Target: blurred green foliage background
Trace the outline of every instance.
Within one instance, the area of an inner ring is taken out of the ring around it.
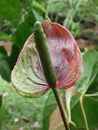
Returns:
[[[16,94],[15,90],[12,89],[12,86],[10,82],[10,78],[11,72],[16,62],[18,56],[26,40],[33,31],[33,26],[35,22],[37,20],[42,22],[47,16],[53,21],[57,22],[61,24],[69,29],[76,39],[82,38],[82,43],[83,45],[81,50],[85,51],[85,45],[88,49],[88,45],[91,45],[95,47],[95,43],[96,44],[96,48],[95,48],[97,51],[98,37],[98,0],[14,0],[0,0],[0,94],[3,96],[0,96],[0,124],[1,130],[30,130],[32,129],[37,130],[41,129],[42,125],[42,112],[47,95],[44,96],[39,99],[31,99],[25,99]],[[89,42],[86,46],[86,41]],[[30,106],[29,108],[27,107]]]

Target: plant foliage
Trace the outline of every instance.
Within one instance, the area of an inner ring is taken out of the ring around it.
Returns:
[[[95,89],[93,85],[96,84],[96,80],[98,80],[96,77],[98,77],[98,57],[98,52],[94,51],[96,50],[92,50],[87,52],[83,55],[83,68],[84,70],[81,76],[77,82],[75,86],[78,88],[78,93],[74,96],[73,97],[71,101],[71,110],[72,120],[76,125],[78,129],[86,128],[87,129],[85,124],[86,124],[85,120],[87,121],[87,124],[89,129],[93,129],[93,128],[97,127],[97,123],[98,117],[95,115],[98,115],[98,108],[97,110],[98,104],[98,91],[97,93],[93,91],[93,89]],[[56,108],[55,100],[54,102],[52,98],[52,103],[51,100],[52,94],[50,93],[46,102],[46,104],[44,110],[44,118],[43,123],[48,125],[43,125],[43,130],[48,130],[49,128],[50,122],[51,124],[50,120],[49,120],[52,113]],[[54,106],[54,109],[51,110],[51,106]],[[85,117],[84,117],[83,113],[83,109],[84,111]],[[48,113],[48,116],[46,116],[46,113]],[[55,116],[57,119],[56,115]],[[90,87],[90,91],[89,89]],[[92,87],[92,91],[91,90]],[[89,91],[89,95],[88,93]],[[85,118],[87,119],[83,119]],[[59,123],[61,123],[60,121]],[[50,105],[47,105],[48,104]]]
[[[16,62],[18,56],[25,42],[29,35],[33,32],[33,28],[35,21],[42,21],[45,16],[48,15],[51,19],[52,21],[56,21],[62,24],[72,31],[71,32],[76,36],[86,27],[87,28],[98,25],[98,0],[83,0],[85,1],[79,0],[14,0],[0,0],[0,41],[8,42],[10,41],[12,45],[12,49],[8,54],[6,50],[0,43],[0,79],[1,77],[8,82],[10,82],[10,78],[11,72]],[[74,125],[75,123],[78,129],[83,129],[81,128],[87,129],[87,127],[91,130],[96,127],[98,127],[98,72],[98,52],[94,50],[90,50],[92,51],[88,51],[83,54],[83,66],[84,70],[81,76],[77,82],[75,86],[77,88],[78,92],[78,93],[74,95],[71,99],[70,111],[71,113],[71,120],[70,124],[71,126],[71,130],[74,130]],[[48,130],[53,125],[50,117],[55,116],[56,121],[59,117],[55,113],[57,111],[57,107],[56,102],[52,93],[53,92],[50,92],[46,101],[43,114],[43,130]],[[5,112],[5,109],[2,103],[2,96],[0,96],[0,127],[1,127],[3,120]],[[62,121],[60,119],[59,122],[56,127],[55,130],[63,129]],[[66,109],[65,104],[66,104],[65,99],[65,92],[62,97],[62,101],[64,104],[65,109]],[[92,44],[92,41],[91,37],[87,37],[90,39],[90,44]],[[15,105],[16,108],[17,106],[20,111],[20,105],[16,106]],[[1,85],[0,87],[1,89],[5,86]],[[35,110],[32,114],[36,115]],[[8,88],[8,85],[4,85],[7,87],[6,92]],[[5,84],[3,83],[0,82],[0,84]],[[2,95],[1,91],[0,94]]]

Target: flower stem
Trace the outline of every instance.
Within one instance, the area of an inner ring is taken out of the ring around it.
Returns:
[[[65,128],[65,130],[70,130],[67,122],[63,108],[63,107],[60,100],[58,93],[56,88],[52,88],[54,95],[58,105],[61,115]]]
[[[89,130],[88,124],[87,120],[86,115],[83,104],[83,96],[85,95],[81,95],[80,100],[80,104],[83,116],[85,124],[86,130]]]
[[[73,121],[68,122],[73,125],[74,129],[74,130],[78,130],[77,126],[76,125]]]
[[[36,44],[36,48],[38,51],[41,62],[41,63],[45,77],[49,85],[53,91],[54,94],[58,105],[59,107],[59,108],[63,122],[64,122],[65,130],[70,130],[67,123],[64,112],[63,107],[60,100],[58,93],[55,87],[56,87],[56,76],[53,65],[52,64],[51,57],[49,51],[48,44],[47,46],[46,34],[45,36],[43,28],[41,24],[41,23],[37,21],[34,25],[34,30],[35,28],[34,33],[34,39]]]

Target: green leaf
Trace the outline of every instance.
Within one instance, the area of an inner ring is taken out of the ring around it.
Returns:
[[[0,57],[4,57],[7,56],[7,53],[4,47],[2,46],[0,46],[0,53],[3,55]]]
[[[97,117],[98,113],[98,100],[94,99],[90,97],[86,97],[88,98],[84,98],[84,107],[87,118],[89,128],[94,128],[98,126],[98,115]]]
[[[43,130],[48,130],[49,128],[49,119],[52,112],[56,109],[57,105],[55,98],[52,91],[51,90],[46,101],[43,113]]]
[[[11,53],[9,57],[7,57],[7,61],[10,68],[10,70],[12,70],[15,64],[20,51],[19,46],[18,48],[16,44],[15,43],[12,47],[12,49]]]
[[[16,1],[11,0],[7,1],[8,0],[0,0],[0,19],[2,19],[3,18],[8,20],[11,21],[16,19],[19,18],[19,17],[21,13],[21,8],[22,10],[21,5],[21,4],[19,0],[14,0]]]
[[[76,86],[81,94],[87,93],[86,92],[92,83],[95,79],[98,73],[98,52],[94,50],[91,50],[87,52],[83,55],[83,72],[81,76],[78,81],[77,80]]]
[[[83,103],[84,109],[85,111],[88,124],[90,130],[96,127],[97,127],[98,123],[98,115],[97,117],[98,113],[98,99],[97,101],[94,99],[90,97],[85,97],[84,95]],[[72,109],[72,119],[76,124],[79,130],[80,127],[81,128],[85,128],[85,125],[83,115],[81,109],[79,101],[76,106]]]
[[[35,10],[30,10],[32,11],[29,11],[28,15],[25,21],[18,25],[16,30],[12,37],[13,42],[21,49],[23,46],[23,45],[28,37],[30,36],[31,33],[32,35],[33,30],[33,26],[34,24],[37,19],[37,18],[41,19],[41,16],[40,15],[36,16],[35,17],[36,13],[33,11]]]
[[[2,105],[2,95],[0,95],[0,108]]]
[[[85,94],[90,87],[92,86],[93,91],[94,90],[94,86],[93,85],[96,80],[96,76],[98,80],[97,74],[98,76],[98,52],[94,50],[89,50],[91,51],[87,51],[83,56],[83,72],[77,82],[75,86],[77,87],[79,92],[72,98],[71,103],[71,108],[75,106],[79,100],[81,94]]]
[[[77,89],[78,87],[79,92],[73,97],[71,102],[72,116],[72,121],[74,121],[78,127],[79,128],[84,128],[85,126],[85,124],[79,101],[81,94],[85,94],[90,86],[97,78],[98,72],[98,68],[97,70],[98,66],[97,67],[98,63],[98,52],[95,51],[95,50],[91,50],[87,52],[83,55],[83,68],[84,70],[81,76],[77,82],[76,85]],[[90,113],[88,111],[92,112],[90,116],[90,114],[87,115],[88,122],[90,126],[90,128],[94,128],[96,125],[97,120],[98,120],[96,116],[97,114],[98,116],[98,112],[96,109],[96,113],[95,110],[95,108],[98,109],[96,107],[98,103],[95,99],[94,104],[92,100],[86,97],[85,97],[83,105],[84,105],[86,113]],[[43,130],[48,130],[49,126],[49,118],[51,114],[55,108],[55,104],[54,107],[50,112],[49,106],[50,107],[54,105],[51,102],[51,101],[54,102],[53,100],[55,99],[51,99],[50,96],[49,96],[46,102],[45,108],[44,111],[44,125]],[[90,120],[92,120],[92,124],[91,122]],[[48,105],[46,104],[51,103]],[[92,117],[93,115],[94,119]],[[95,120],[96,118],[96,122]]]
[[[78,127],[79,128],[85,128],[85,124],[82,111],[81,112],[81,107],[79,102],[78,102],[81,95],[82,94],[88,93],[85,95],[90,96],[94,96],[92,97],[85,97],[83,101],[83,104],[86,115],[86,119],[89,127],[89,129],[95,128],[98,124],[97,125],[98,117],[98,92],[95,90],[98,90],[98,84],[97,86],[98,80],[98,52],[94,51],[96,50],[92,50],[87,52],[86,52],[83,57],[83,66],[84,70],[83,73],[78,81],[76,85],[81,94],[78,93],[77,95],[73,97],[71,104],[72,112],[72,119],[76,124]],[[96,87],[93,86],[95,85]]]
[[[96,78],[95,78],[90,86],[87,91],[87,94],[95,94],[95,96],[97,91],[98,93],[98,74],[97,72]],[[96,69],[98,68],[96,65]],[[97,71],[98,70],[96,70],[96,71]],[[97,96],[98,96],[98,95],[97,94]]]
[[[31,25],[33,28],[34,21],[35,23],[35,18],[34,18],[32,13],[29,13],[28,18],[23,22],[17,26],[17,30],[15,32],[12,37],[14,43],[21,49],[26,40],[32,32],[32,30]]]
[[[89,50],[91,51],[87,51],[83,56],[83,72],[77,82],[75,86],[77,87],[79,92],[74,96],[73,97],[71,101],[71,108],[73,108],[78,102],[80,98],[81,94],[85,94],[90,87],[92,83],[94,83],[96,79],[96,77],[98,74],[98,68],[97,70],[98,66],[97,68],[98,62],[98,57],[97,59],[98,55],[98,51],[97,53],[95,50]],[[93,87],[92,88],[94,91]]]
[[[12,40],[14,44],[12,48],[12,50],[11,54],[8,58],[8,62],[11,69],[12,70],[16,62],[16,60],[20,51],[22,48],[27,38],[32,34],[33,30],[33,26],[35,22],[37,19],[42,20],[42,18],[36,11],[32,10],[31,9],[28,13],[28,15],[26,19],[24,20],[26,21],[24,21],[18,25],[16,30],[13,34],[12,36]]]
[[[6,60],[6,57],[2,54],[0,52],[0,74],[5,80],[10,81],[10,69],[8,64]]]
[[[36,20],[37,21],[38,21],[42,22],[43,20],[42,16],[39,14],[41,13],[39,13],[35,10],[33,9],[32,11]]]
[[[0,128],[1,128],[4,117],[5,111],[5,109],[3,105],[1,108],[0,106]]]
[[[72,121],[75,123],[78,128],[84,128],[85,126],[85,125],[82,112],[81,109],[79,101],[72,109],[71,112],[72,117],[71,115],[72,119]]]
[[[0,40],[10,40],[11,39],[6,33],[2,32],[0,32]]]

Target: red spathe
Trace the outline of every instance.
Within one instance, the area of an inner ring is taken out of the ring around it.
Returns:
[[[56,23],[54,23],[48,20],[47,20],[42,23],[43,28],[44,32],[46,35],[47,43],[49,47],[50,54],[55,71],[57,80],[56,83],[56,87],[59,88],[68,88],[74,85],[76,81],[79,77],[82,71],[82,56],[80,51],[74,39],[71,34],[67,29],[60,25]]]

